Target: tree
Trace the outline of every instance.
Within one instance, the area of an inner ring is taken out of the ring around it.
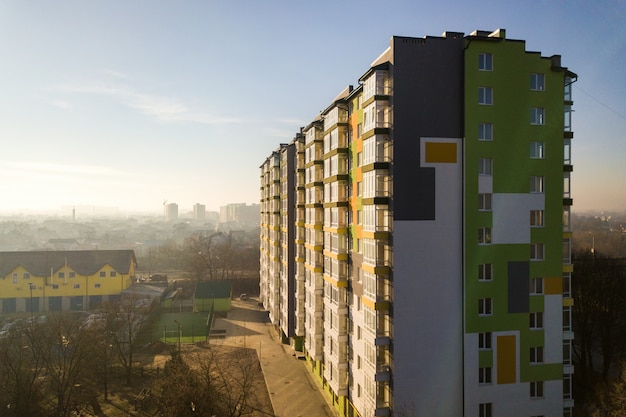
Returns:
[[[583,252],[574,254],[574,272],[572,278],[572,289],[573,297],[576,301],[574,307],[574,325],[577,336],[577,343],[575,352],[577,364],[585,379],[590,377],[589,373],[596,371],[594,360],[594,354],[598,353],[601,360],[600,371],[603,379],[607,380],[610,370],[626,353],[626,336],[622,330],[626,322],[626,279],[623,262],[619,260],[607,258],[598,253]]]
[[[51,405],[45,404],[46,408],[51,409],[51,415],[58,417],[66,416],[75,409],[85,405],[84,399],[79,395],[81,387],[90,385],[91,361],[95,347],[94,340],[88,332],[82,332],[79,321],[67,314],[50,315],[46,324],[40,327],[38,332],[31,337],[36,354],[41,357],[47,383],[47,389],[54,400]]]
[[[39,350],[33,348],[33,344],[37,339],[33,338],[32,326],[30,329],[11,330],[6,337],[0,340],[0,407],[6,411],[6,417],[40,415],[43,411],[40,404],[44,394],[43,363]]]
[[[118,301],[105,306],[105,327],[104,332],[110,336],[112,348],[125,371],[126,382],[129,386],[131,382],[133,360],[134,356],[138,349],[137,336],[154,308],[156,300],[145,299],[136,294],[124,294]]]

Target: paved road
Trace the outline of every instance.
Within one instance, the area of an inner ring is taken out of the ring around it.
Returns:
[[[323,395],[319,381],[314,378],[306,368],[307,362],[296,358],[290,346],[282,344],[276,332],[269,323],[266,313],[258,308],[256,298],[245,301],[234,300],[227,318],[219,318],[215,320],[214,329],[226,329],[226,339],[211,339],[211,344],[222,344],[254,348],[259,356],[263,372],[276,417],[334,417],[338,415],[329,403],[330,399]]]

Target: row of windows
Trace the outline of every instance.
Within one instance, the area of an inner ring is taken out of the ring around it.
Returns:
[[[494,71],[494,63],[493,54],[489,53],[480,53],[478,57],[478,69],[481,71]],[[535,91],[545,91],[545,75],[542,73],[530,73],[530,90]]]
[[[492,340],[492,332],[482,332],[478,334],[478,346],[479,350],[492,350],[493,343]],[[544,359],[542,346],[538,346],[534,347],[531,347],[529,351],[529,358],[531,363],[542,363]],[[573,357],[572,354],[572,340],[565,340],[563,343],[563,364],[572,364]],[[539,312],[537,313],[533,313],[532,322],[529,324],[536,326],[531,328],[539,328],[535,325],[543,323],[543,313]]]
[[[17,282],[19,277],[19,273],[12,273],[12,281],[15,285]],[[31,274],[25,271],[22,275],[22,279],[28,280],[31,279]],[[56,274],[56,278],[65,279],[66,277],[64,272],[59,272]],[[67,277],[71,279],[72,278],[76,278],[76,273],[72,271],[67,273]],[[103,278],[107,276],[106,271],[99,271],[99,277]],[[114,271],[110,271],[109,274],[110,277],[116,277],[118,272]]]
[[[493,417],[493,403],[480,403],[479,406],[479,417]],[[563,417],[570,417],[574,414],[572,408],[568,407],[569,408],[564,408],[563,413]],[[545,417],[542,415],[534,415],[530,417]],[[537,396],[532,397],[532,387],[531,389],[531,397],[538,398]],[[540,391],[543,392],[543,386]],[[565,389],[565,383],[564,386]]]

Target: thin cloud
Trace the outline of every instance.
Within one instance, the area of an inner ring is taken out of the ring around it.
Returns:
[[[126,79],[130,77],[127,74],[117,71],[110,69],[104,69],[100,71],[104,74],[118,78]]]
[[[51,87],[50,90],[61,93],[99,95],[112,97],[120,100],[123,104],[144,114],[155,117],[162,121],[169,122],[192,122],[204,124],[214,124],[237,123],[242,122],[242,119],[214,116],[210,112],[190,108],[180,100],[171,97],[147,94],[140,92],[126,86],[112,85],[100,83],[99,84],[83,85],[64,84]]]
[[[93,165],[68,165],[34,162],[11,162],[6,163],[7,171],[15,173],[22,172],[34,173],[44,175],[70,175],[93,176],[123,176],[127,174],[109,167]]]

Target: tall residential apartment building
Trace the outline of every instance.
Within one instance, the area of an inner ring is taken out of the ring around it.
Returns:
[[[261,300],[272,322],[295,349],[301,351],[342,416],[447,416],[451,417],[534,416],[572,416],[572,361],[570,225],[571,139],[571,85],[578,76],[561,65],[560,56],[543,57],[540,53],[526,51],[524,41],[506,39],[504,29],[492,32],[476,31],[468,35],[449,31],[438,37],[392,37],[388,47],[360,77],[358,87],[349,86],[287,144],[280,145],[261,166]]]

